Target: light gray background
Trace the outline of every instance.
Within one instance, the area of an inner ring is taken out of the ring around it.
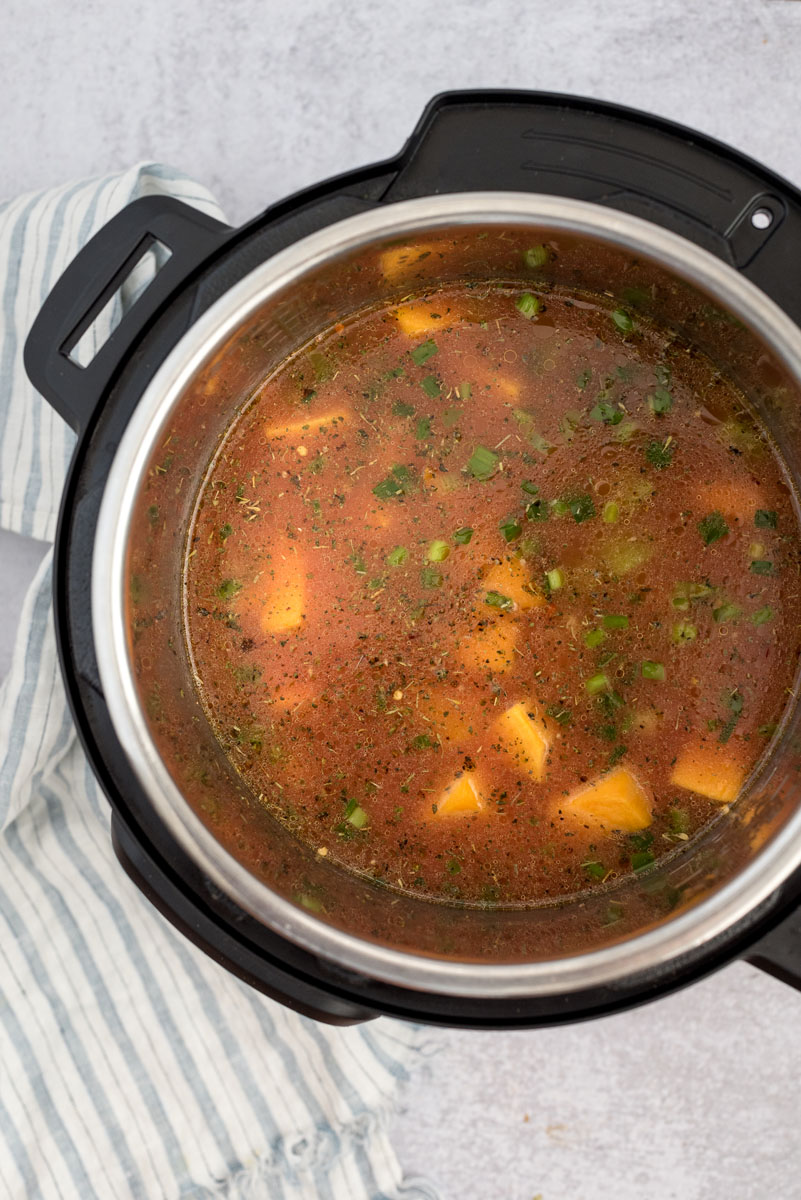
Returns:
[[[0,192],[8,195],[154,158],[180,166],[213,188],[233,222],[244,220],[269,202],[322,177],[396,152],[432,93],[445,89],[498,86],[572,91],[641,107],[727,140],[801,184],[801,153],[798,136],[801,0],[462,0],[322,3],[317,0],[146,0],[68,4],[55,0],[0,0]],[[405,1092],[394,1135],[404,1165],[436,1179],[446,1200],[551,1200],[797,1200],[801,1195],[801,995],[738,963],[692,989],[646,1008],[583,1026],[520,1033],[430,1032],[431,1056]],[[19,601],[41,549],[0,534],[0,677],[6,668]]]

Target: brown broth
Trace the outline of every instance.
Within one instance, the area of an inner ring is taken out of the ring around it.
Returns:
[[[326,332],[269,378],[225,438],[199,494],[186,571],[186,630],[203,702],[229,758],[268,810],[329,859],[405,890],[467,902],[534,903],[561,897],[650,864],[710,822],[757,764],[786,705],[799,651],[797,523],[780,461],[737,392],[709,361],[639,321],[635,327],[599,299],[550,293],[530,317],[519,311],[520,290],[490,285],[441,291],[406,306],[405,331],[395,310],[368,311]],[[570,797],[616,768],[632,773],[651,811],[635,830],[577,817]],[[517,703],[550,743],[542,779],[498,719]],[[444,790],[466,775],[476,783],[483,807],[478,812],[447,812]],[[696,792],[671,780],[690,745],[714,782]],[[216,831],[223,840],[236,840],[236,813]]]

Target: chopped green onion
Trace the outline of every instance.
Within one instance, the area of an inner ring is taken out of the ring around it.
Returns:
[[[651,441],[646,448],[645,455],[648,462],[655,467],[660,470],[670,465],[673,457],[674,451],[672,447],[666,443],[661,443],[657,441]]]
[[[479,444],[475,449],[468,462],[468,469],[476,479],[485,480],[490,478],[496,469],[499,457],[495,452]]]
[[[627,629],[629,625],[629,619],[627,615],[619,614],[608,614],[603,616],[602,623],[605,629],[612,630],[618,630]]]
[[[765,528],[776,529],[777,525],[777,512],[772,510],[756,510],[754,521],[755,527],[760,528]]]
[[[750,571],[755,574],[765,576],[774,574],[774,566],[773,562],[766,560],[753,560],[750,565]]]
[[[576,383],[577,387],[582,391],[587,387],[592,377],[592,373],[589,369],[585,369],[577,376]]]
[[[658,662],[648,660],[642,661],[642,677],[650,680],[665,681],[666,677],[666,673],[664,665]]]
[[[589,415],[592,420],[610,425],[618,425],[623,419],[624,413],[620,408],[608,403],[604,401],[599,401],[591,410]]]
[[[401,566],[408,559],[408,550],[402,546],[398,546],[391,551],[385,558],[389,566],[396,567]]]
[[[711,594],[713,589],[709,585],[690,582],[680,582],[675,585],[672,603],[675,608],[685,611],[689,609],[691,601],[699,599]]]
[[[576,522],[580,523],[595,516],[595,509],[593,501],[589,494],[579,494],[553,501],[552,506],[554,513],[559,516],[571,514]]]
[[[499,523],[499,529],[507,543],[514,541],[522,535],[522,527],[515,518],[509,517]]]
[[[632,318],[624,309],[617,309],[612,312],[611,316],[614,323],[618,330],[624,333],[631,332],[634,328],[634,323]]]
[[[423,567],[420,573],[421,584],[424,588],[431,589],[436,588],[441,586],[443,581],[443,576],[439,571],[432,567]]]
[[[450,548],[447,542],[441,539],[433,540],[428,549],[427,557],[430,562],[440,562],[446,560],[450,553]]]
[[[435,375],[430,375],[421,380],[421,386],[426,395],[432,398],[436,398],[440,396],[442,389],[440,382]]]
[[[635,421],[624,421],[617,429],[615,437],[619,442],[624,443],[630,441],[639,428]]]
[[[300,904],[309,911],[316,912],[323,912],[323,903],[316,897],[312,896],[307,893],[300,893],[297,898]]]
[[[722,514],[716,510],[702,519],[697,526],[699,532],[705,545],[707,546],[724,537],[728,534],[729,528]]]
[[[582,867],[589,878],[595,880],[601,880],[607,875],[607,869],[599,862],[584,862]]]
[[[438,352],[438,347],[433,339],[429,339],[410,351],[410,356],[415,364],[420,367],[434,355]]]
[[[473,534],[473,529],[469,527],[462,527],[453,533],[453,542],[459,545],[467,545],[471,541]]]
[[[777,723],[767,723],[758,727],[758,733],[762,736],[772,737],[775,733],[778,727]]]
[[[678,808],[672,808],[668,814],[668,821],[671,831],[675,833],[688,833],[690,828],[690,821],[686,811]]]
[[[653,864],[655,860],[654,854],[649,851],[639,851],[631,855],[631,863],[632,869],[636,872],[642,871]]]
[[[536,484],[529,480],[525,480],[520,484],[521,488],[526,494],[534,496],[538,494],[540,488]]]
[[[696,626],[689,622],[682,621],[674,624],[672,632],[673,641],[680,644],[692,641],[696,639],[698,631]]]
[[[619,518],[619,506],[617,502],[613,501],[607,501],[604,505],[602,513],[602,521],[605,523],[616,523]]]
[[[430,437],[431,433],[431,418],[427,417],[418,420],[416,427],[415,435],[418,440],[424,440]]]
[[[771,621],[774,616],[773,610],[769,607],[763,607],[752,614],[750,620],[756,625],[761,625]]]
[[[550,514],[549,507],[546,501],[538,499],[526,506],[526,516],[529,520],[540,521],[548,521]]]
[[[522,258],[525,266],[531,269],[543,267],[548,260],[548,249],[542,244],[530,247],[522,252]]]
[[[609,690],[610,685],[607,676],[603,673],[598,673],[586,680],[585,685],[586,691],[591,695],[595,695]]]
[[[670,386],[671,378],[671,370],[666,364],[658,364],[654,369],[654,375],[658,384],[666,388]]]
[[[468,400],[471,398],[472,388],[470,382],[461,382],[456,390],[459,396],[463,400]]]
[[[486,592],[484,602],[488,605],[500,609],[510,609],[514,606],[512,599],[496,591],[491,590]]]
[[[735,619],[741,614],[742,610],[740,606],[733,603],[726,603],[721,606],[713,610],[713,618],[718,623],[723,623]]]
[[[542,305],[540,300],[532,294],[527,292],[522,294],[516,302],[516,308],[527,318],[535,317],[542,310]]]
[[[560,590],[564,585],[565,579],[563,571],[559,568],[554,568],[546,572],[546,577],[550,590]]]
[[[415,414],[415,410],[414,406],[402,401],[398,401],[394,405],[392,410],[394,415],[402,417],[410,417]]]
[[[346,815],[345,819],[356,829],[363,829],[367,824],[369,819],[366,811],[359,805],[351,802],[346,809]]]
[[[671,410],[673,403],[673,399],[670,392],[663,388],[658,388],[648,397],[648,403],[651,410],[655,415],[662,415]]]
[[[233,598],[242,588],[242,584],[234,579],[230,578],[222,581],[216,590],[216,594],[220,599],[229,600]]]
[[[601,645],[606,636],[605,632],[601,629],[597,629],[586,632],[583,639],[586,646],[591,649],[594,649]]]

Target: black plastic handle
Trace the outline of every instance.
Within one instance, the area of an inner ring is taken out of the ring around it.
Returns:
[[[24,364],[31,382],[77,433],[85,430],[123,358],[168,298],[232,233],[230,227],[169,196],[152,196],[136,200],[120,211],[81,249],[53,287],[33,325],[24,347]],[[73,348],[145,253],[157,241],[167,247],[171,255],[87,365],[81,366],[70,356]]]

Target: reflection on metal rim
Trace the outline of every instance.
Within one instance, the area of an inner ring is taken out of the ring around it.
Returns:
[[[796,379],[801,380],[801,331],[766,295],[724,263],[678,236],[638,218],[592,204],[552,196],[510,193],[472,193],[429,197],[395,204],[344,220],[292,245],[254,270],[210,308],[176,345],[145,391],[118,448],[104,494],[93,552],[92,605],[96,652],[103,689],[115,731],[141,783],[171,833],[203,871],[240,906],[270,928],[313,953],[367,976],[411,989],[454,996],[500,998],[556,995],[630,980],[710,942],[757,908],[801,863],[801,811],[793,815],[782,830],[740,874],[707,899],[646,933],[589,953],[537,963],[486,965],[429,958],[376,945],[331,927],[278,896],[241,866],[219,843],[190,808],[171,779],[150,736],[139,703],[128,650],[124,619],[125,558],[132,510],[142,474],[172,410],[195,373],[260,305],[333,257],[362,249],[386,238],[468,224],[529,224],[547,232],[565,232],[610,244],[652,260],[716,298],[760,336]]]

